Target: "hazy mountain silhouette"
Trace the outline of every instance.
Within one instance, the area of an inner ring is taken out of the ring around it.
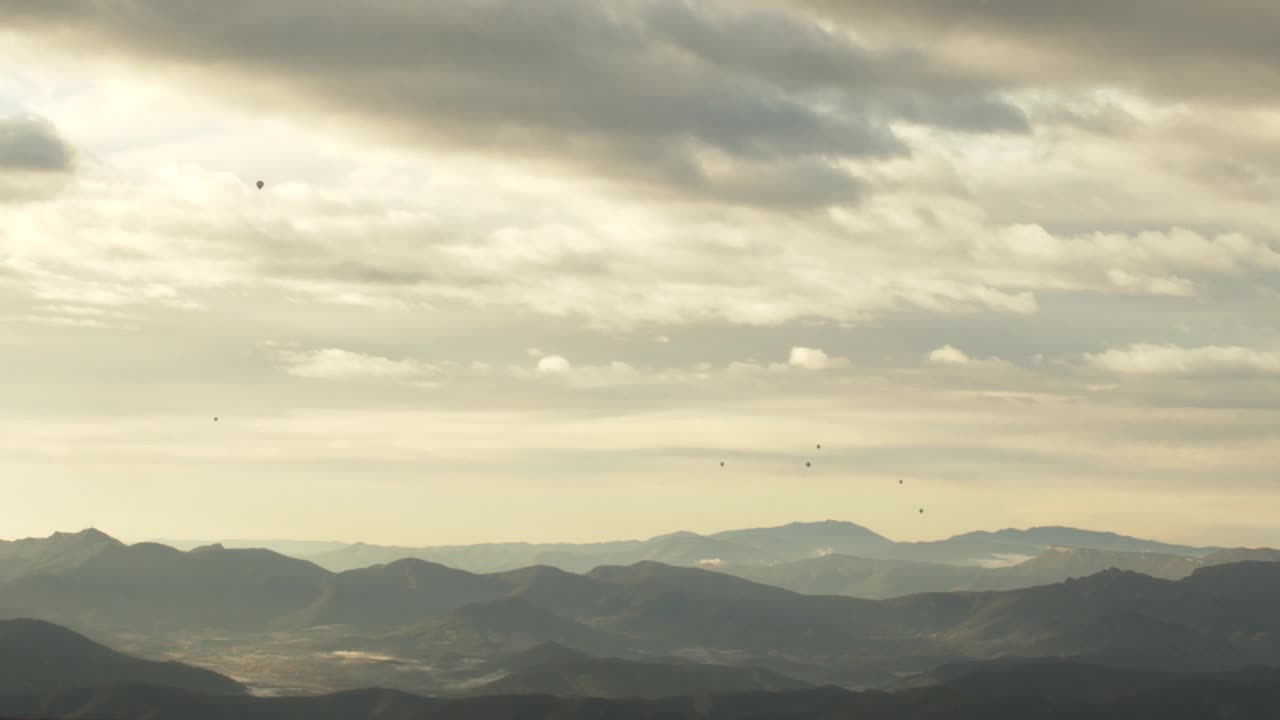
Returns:
[[[60,626],[36,620],[0,620],[0,692],[60,690],[125,682],[141,682],[191,690],[218,693],[242,693],[245,687],[234,680],[210,671],[173,662],[154,662],[124,655]]]
[[[475,657],[490,657],[516,650],[528,649],[546,643],[555,643],[593,654],[625,654],[633,646],[628,640],[561,616],[516,597],[510,597],[488,602],[466,605],[434,618],[378,638],[376,647],[391,649],[406,653],[425,648],[437,653],[443,649]]]
[[[1006,567],[961,566],[900,560],[870,559],[845,555],[836,555],[764,566],[716,567],[721,572],[807,594],[836,594],[875,599],[889,598],[928,592],[999,590],[1014,589],[1061,582],[1069,578],[1082,577],[1113,568],[1132,571],[1167,579],[1182,579],[1210,560],[1177,555],[1069,548],[1052,548],[1034,558]],[[1227,557],[1224,553],[1209,557]]]
[[[1009,565],[1041,554],[1054,546],[1128,553],[1156,553],[1200,558],[1219,549],[1169,544],[1110,533],[1062,527],[1046,527],[967,533],[943,540],[924,542],[895,542],[853,522],[831,521],[790,524],[776,527],[733,530],[705,536],[683,531],[649,539],[580,544],[537,544],[517,543],[430,547],[388,547],[358,543],[339,549],[309,555],[305,558],[336,572],[413,557],[475,572],[496,572],[534,565],[548,565],[575,572],[585,572],[602,565],[628,565],[648,560],[683,566],[734,566],[765,565],[806,560],[837,553],[870,559],[897,560],[954,565]]]
[[[714,571],[649,562],[596,568],[584,577],[544,566],[482,576],[416,560],[339,574],[267,551],[204,548],[185,553],[149,543],[128,546],[93,536],[60,536],[22,547],[21,562],[38,568],[0,583],[0,616],[37,616],[95,632],[120,631],[159,640],[176,631],[298,632],[316,626],[343,626],[351,637],[324,650],[385,653],[416,661],[450,659],[454,666],[491,659],[552,641],[597,655],[635,659],[668,655],[715,664],[759,667],[810,683],[836,683],[855,687],[885,684],[892,673],[922,672],[953,660],[1051,655],[1137,667],[1177,670],[1229,669],[1280,660],[1280,564],[1256,561],[1203,567],[1177,582],[1114,569],[1061,583],[1001,592],[928,593],[884,600],[801,594]]]

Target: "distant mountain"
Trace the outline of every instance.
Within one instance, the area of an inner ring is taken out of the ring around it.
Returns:
[[[1042,547],[1059,546],[1123,552],[1157,553],[1192,556],[1203,556],[1218,549],[1170,544],[1130,537],[1110,532],[1091,531],[1058,526],[1024,529],[1006,529],[994,532],[973,532],[950,538],[957,541],[986,540],[1017,545],[1029,545]]]
[[[119,541],[95,529],[89,529],[76,533],[55,533],[48,538],[28,539],[13,541],[0,541],[0,583],[20,576],[45,572],[58,572],[77,567],[107,549],[124,546]]]
[[[376,647],[382,649],[389,648],[422,656],[422,652],[433,653],[448,652],[473,657],[487,657],[532,648],[547,643],[554,643],[593,654],[626,654],[633,645],[625,639],[561,616],[515,597],[466,605],[434,618],[379,638]]]
[[[499,580],[416,559],[403,559],[389,564],[354,570],[333,576],[330,581],[332,590],[313,611],[311,621],[317,624],[337,623],[368,626],[377,625],[392,627],[421,621],[427,617],[473,603],[496,600],[508,594],[510,589]]]
[[[874,599],[889,598],[927,592],[1007,590],[1061,582],[1069,578],[1086,576],[1112,568],[1129,570],[1167,579],[1179,579],[1187,576],[1208,560],[1176,555],[1067,548],[1051,548],[1038,556],[1011,566],[990,568],[897,560],[873,559],[839,555],[761,566],[726,566],[714,568],[728,574],[806,594],[835,594]]]
[[[304,620],[306,610],[324,599],[330,587],[330,573],[310,563],[262,550],[225,550],[215,546],[184,553],[167,546],[145,543],[127,546],[109,539],[92,538],[75,544],[71,551],[61,554],[66,539],[54,537],[42,549],[38,540],[27,548],[43,550],[39,565],[28,561],[22,569],[11,565],[7,581],[0,585],[0,615],[38,617],[78,627],[134,627],[163,631],[167,628],[214,627],[235,630],[252,630]]]
[[[152,543],[126,545],[93,530],[73,535],[59,534],[47,539],[19,541],[0,548],[0,617],[38,617],[78,628],[155,633],[176,629],[209,629],[236,633],[342,623],[372,629],[411,624],[463,605],[502,597],[510,591],[501,581],[413,559],[336,575],[311,563],[264,550],[246,549],[234,550],[212,545],[185,552]]]
[[[414,557],[478,573],[499,572],[534,565],[547,565],[574,572],[585,572],[602,565],[628,565],[644,561],[694,567],[759,566],[809,560],[837,553],[871,559],[968,566],[1009,566],[1033,558],[1054,547],[1128,553],[1146,553],[1201,557],[1219,550],[1155,542],[1111,533],[1063,527],[1043,527],[967,533],[942,540],[923,542],[895,542],[855,523],[830,520],[821,522],[795,523],[776,527],[734,530],[705,535],[688,532],[673,533],[648,539],[584,544],[534,544],[518,543],[431,547],[387,547],[358,543],[339,549],[307,555],[307,559],[336,572]]]
[[[213,672],[173,662],[154,662],[126,656],[59,626],[36,620],[0,620],[0,692],[61,690],[106,685],[122,682],[140,682],[195,691],[217,693],[242,693],[245,689],[239,682]]]
[[[289,556],[304,559],[311,555],[341,550],[350,546],[349,542],[331,541],[314,541],[279,539],[231,539],[209,540],[174,540],[157,538],[149,541],[154,543],[166,545],[180,550],[187,551],[200,547],[218,545],[228,549],[265,549]]]
[[[807,523],[798,522],[778,527],[727,531],[714,534],[712,538],[746,546],[779,558],[794,559],[819,557],[834,553],[872,557],[882,557],[881,553],[894,544],[891,540],[859,525],[848,522],[828,520],[823,522]]]
[[[1280,562],[1280,550],[1268,548],[1236,548],[1216,551],[1200,558],[1201,565],[1206,566],[1251,561]]]
[[[842,595],[872,599],[882,599],[924,592],[942,592],[971,587],[984,569],[975,566],[965,567],[935,563],[927,563],[899,560],[873,559],[837,554],[822,557],[769,565],[729,566],[714,568],[718,571],[753,581],[809,595]]]
[[[595,655],[634,660],[674,657],[706,664],[760,668],[813,684],[871,687],[890,683],[893,674],[925,672],[947,662],[1014,656],[1059,656],[1079,661],[1164,670],[1230,670],[1256,663],[1280,663],[1280,564],[1254,561],[1201,567],[1176,582],[1114,569],[1063,582],[1009,591],[926,593],[884,600],[801,594],[719,572],[647,561],[623,566],[601,566],[582,576],[543,566],[481,576],[415,559],[339,574],[264,550],[230,550],[213,546],[186,552],[146,543],[129,546],[91,535],[61,536],[6,549],[11,575],[0,586],[0,617],[41,617],[94,633],[144,639],[154,647],[188,633],[245,649],[273,642],[286,666],[292,652],[305,664],[321,656],[348,658],[385,656],[395,661],[363,678],[412,677],[414,690],[481,681],[475,669],[495,659],[551,641]],[[1041,560],[1029,570],[956,568],[983,576],[1073,571],[1113,551],[1074,551]],[[1177,564],[1176,558],[1147,554],[1143,562]]]
[[[470,695],[515,695],[536,694],[575,697],[633,698],[663,698],[704,693],[722,694],[752,691],[791,690],[809,687],[804,683],[760,668],[740,668],[687,662],[633,661],[614,658],[598,658],[549,642],[497,664],[505,670],[503,677],[473,689]]]

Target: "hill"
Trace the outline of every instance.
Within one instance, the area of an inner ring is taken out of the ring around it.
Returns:
[[[613,658],[598,658],[555,644],[544,644],[497,664],[504,672],[504,676],[469,691],[470,695],[525,695],[534,694],[575,697],[630,698],[662,698],[703,693],[723,694],[752,691],[790,690],[808,687],[805,683],[760,668],[739,668],[688,662],[655,660],[642,662]]]
[[[0,692],[61,690],[110,684],[129,681],[211,693],[242,693],[245,689],[239,682],[213,672],[173,662],[153,662],[124,655],[59,626],[36,620],[0,620]]]
[[[1258,669],[1223,675],[1184,675],[1167,678],[1127,675],[1136,685],[1107,689],[1113,682],[1093,669],[1077,666],[1027,666],[989,670],[989,677],[963,676],[953,686],[941,685],[900,691],[855,693],[832,688],[732,694],[706,694],[657,700],[552,697],[544,695],[515,695],[439,700],[381,690],[363,690],[331,695],[294,698],[228,697],[135,685],[44,693],[0,694],[0,716],[60,718],[111,717],[123,720],[335,720],[358,717],[381,720],[826,720],[833,718],[947,720],[1100,720],[1232,718],[1236,720],[1271,720],[1280,704],[1280,671]],[[1024,691],[1009,691],[1020,681],[1031,683]]]
[[[713,569],[732,575],[806,594],[834,594],[873,599],[882,599],[929,592],[1008,590],[1061,582],[1067,579],[1087,576],[1113,568],[1133,571],[1165,579],[1181,579],[1202,566],[1208,560],[1176,555],[1054,547],[1038,556],[1007,567],[963,566],[902,560],[872,559],[836,554],[818,558],[760,566],[722,566]]]

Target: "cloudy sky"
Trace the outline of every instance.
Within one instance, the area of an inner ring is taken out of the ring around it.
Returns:
[[[856,521],[897,539],[930,539],[975,529],[1065,524],[1189,542],[1280,546],[1280,105],[1280,6],[1270,0],[615,0],[344,0],[319,4],[305,0],[0,0],[0,536],[15,537],[95,526],[122,537],[284,537],[420,544],[514,540],[594,540],[833,518]]]

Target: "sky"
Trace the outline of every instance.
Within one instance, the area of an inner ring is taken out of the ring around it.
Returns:
[[[24,537],[94,526],[120,537],[282,537],[421,545],[515,540],[586,541],[839,518],[901,540],[934,539],[969,530],[1060,524],[1201,544],[1280,546],[1280,115],[1280,6],[1270,0],[693,0],[422,0],[275,0],[0,0],[0,537]]]

